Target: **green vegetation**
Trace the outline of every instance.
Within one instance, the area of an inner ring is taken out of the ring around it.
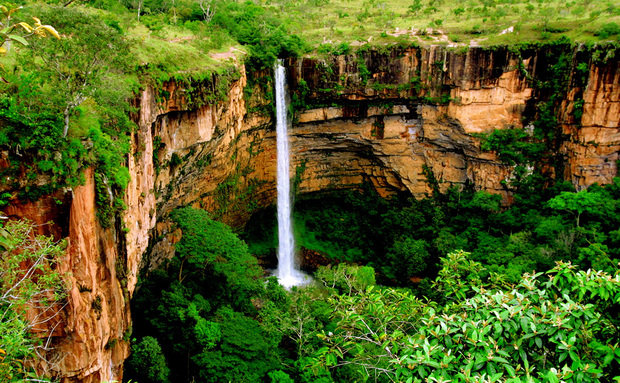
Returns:
[[[578,271],[570,264],[560,263],[547,273],[525,274],[515,285],[506,285],[483,276],[485,270],[479,263],[469,261],[467,252],[455,252],[441,259],[442,268],[432,286],[443,295],[442,301],[421,301],[405,291],[373,286],[348,292],[332,293],[328,301],[333,310],[330,318],[336,325],[318,333],[321,343],[308,359],[308,365],[313,367],[316,375],[328,375],[335,381],[375,380],[381,382],[466,381],[552,381],[611,381],[618,373],[620,354],[618,347],[618,319],[615,313],[619,302],[620,274]]]
[[[8,8],[4,5],[0,5],[0,10],[3,14],[2,23],[2,29],[0,32],[0,55],[3,55],[7,53],[8,49],[4,47],[5,44],[13,42],[21,44],[25,46],[29,45],[27,38],[33,35],[42,37],[46,37],[48,34],[60,39],[60,36],[53,26],[47,25],[42,25],[40,21],[36,17],[34,20],[35,22],[33,26],[24,21],[18,21],[12,20],[20,8],[18,7],[10,7]]]
[[[277,57],[307,54],[343,54],[396,44],[406,45],[443,42],[424,31],[412,36],[401,34],[411,28],[441,27],[445,33],[466,44],[474,38],[481,45],[538,41],[552,42],[562,36],[585,42],[617,41],[620,8],[612,2],[560,2],[556,0],[489,1],[470,0],[465,3],[432,0],[379,2],[366,0],[360,4],[342,0],[316,1],[231,2],[222,0],[177,0],[170,2],[159,0],[100,0],[86,4],[71,0],[64,4],[19,0],[20,9],[4,22],[1,63],[5,82],[0,83],[0,147],[8,152],[9,165],[0,175],[20,199],[34,199],[63,187],[72,187],[83,182],[83,170],[89,166],[95,168],[101,224],[109,226],[115,213],[123,206],[117,201],[128,180],[125,165],[133,123],[128,116],[133,113],[131,100],[142,85],[150,83],[160,86],[167,81],[176,80],[189,106],[194,107],[224,99],[230,83],[238,78],[239,72],[233,61],[244,61],[250,73],[247,94],[252,93],[257,82],[269,84],[268,76],[253,76],[271,67]],[[357,62],[363,83],[368,81],[369,71],[361,55]],[[294,107],[305,104],[307,91],[301,83],[300,94],[294,94]],[[421,100],[432,104],[451,101],[446,94]],[[16,23],[15,14],[22,20],[38,17],[32,25]],[[372,83],[379,90],[396,88],[390,84]],[[54,35],[57,29],[60,39],[38,39],[43,34]],[[500,30],[515,26],[515,32],[499,35]],[[2,11],[7,15],[19,7],[8,6]],[[339,91],[341,84],[335,83],[329,90]],[[16,42],[23,46],[7,46],[6,41]],[[565,73],[565,68],[554,68],[554,73]],[[578,99],[575,117],[581,114]]]
[[[457,43],[469,45],[472,40],[483,45],[512,44],[519,42],[546,41],[562,36],[585,42],[608,40],[617,41],[620,21],[620,8],[616,2],[610,1],[593,2],[548,0],[469,0],[461,2],[442,0],[399,0],[387,1],[369,0],[281,1],[275,0],[270,2],[271,8],[286,14],[291,31],[299,35],[313,46],[325,46],[321,51],[342,51],[340,47],[369,42],[374,45],[399,43],[405,37],[421,43]],[[412,29],[416,30],[415,38],[410,36]],[[435,29],[431,33],[427,28]]]
[[[55,269],[56,262],[64,253],[65,243],[55,243],[51,238],[36,234],[37,228],[31,223],[23,221],[10,221],[0,227],[0,381],[11,382],[37,381],[38,377],[33,369],[34,364],[41,361],[50,349],[49,344],[54,321],[58,320],[57,315],[61,309],[66,292],[62,276]],[[30,332],[34,329],[38,330],[36,336]]]
[[[271,371],[277,369],[277,347],[281,337],[267,331],[258,321],[258,307],[272,303],[271,295],[284,295],[283,289],[273,282],[265,285],[261,279],[262,272],[255,258],[250,255],[245,244],[234,235],[230,228],[219,222],[211,220],[205,211],[188,208],[175,210],[172,217],[183,233],[181,241],[177,244],[175,257],[164,266],[144,279],[134,298],[134,311],[141,314],[135,318],[134,334],[142,338],[137,347],[145,351],[134,353],[128,362],[132,369],[128,370],[129,377],[141,382],[165,382],[167,367],[162,363],[158,349],[160,344],[170,368],[169,380],[174,382],[198,380],[211,382],[230,381],[258,381]]]
[[[558,262],[545,273],[525,274],[508,283],[507,275],[496,272],[471,259],[471,254],[458,249],[439,259],[438,272],[428,284],[428,295],[416,295],[410,289],[378,286],[373,267],[341,264],[318,268],[315,285],[286,292],[271,278],[265,283],[258,282],[256,266],[243,243],[223,225],[210,220],[204,212],[186,208],[176,211],[174,217],[184,232],[175,257],[143,282],[135,299],[135,323],[142,337],[128,363],[131,377],[147,382],[187,381],[288,382],[340,382],[363,381],[392,382],[420,382],[432,380],[473,381],[611,381],[620,370],[620,352],[617,310],[620,306],[620,273],[617,266],[610,266],[612,273],[590,270],[581,272],[572,263]],[[478,197],[477,206],[498,206],[487,197]],[[420,251],[419,241],[406,242],[411,251]],[[237,296],[239,284],[254,287]],[[170,367],[170,376],[166,376],[161,350]],[[232,288],[233,294],[220,293]],[[241,267],[246,271],[232,273]]]
[[[120,195],[130,178],[125,165],[125,156],[129,149],[128,134],[134,126],[129,117],[130,106],[127,101],[135,88],[135,76],[129,73],[131,63],[124,53],[129,46],[120,32],[106,24],[103,20],[73,8],[52,9],[44,7],[38,10],[39,15],[56,26],[64,36],[60,39],[38,39],[31,42],[30,46],[13,53],[14,66],[5,76],[7,82],[0,85],[0,119],[0,145],[9,151],[9,167],[2,169],[2,176],[13,190],[19,190],[21,198],[34,200],[63,186],[75,186],[83,182],[83,168],[94,166],[98,195],[99,217],[104,225],[108,225],[110,216],[106,209],[115,209],[114,195]],[[47,181],[43,185],[40,181],[41,177]]]
[[[298,197],[294,212],[296,240],[299,247],[318,252],[332,260],[367,264],[375,267],[380,283],[413,287],[425,294],[430,294],[428,280],[416,285],[409,278],[435,275],[439,257],[457,249],[471,251],[473,260],[480,262],[491,271],[504,275],[508,281],[515,282],[526,272],[551,269],[556,261],[570,261],[585,269],[592,267],[611,272],[620,258],[616,233],[619,222],[616,217],[620,195],[620,178],[616,178],[613,184],[602,187],[596,185],[578,193],[568,192],[569,186],[562,183],[544,191],[532,184],[542,179],[523,177],[515,196],[517,203],[507,208],[500,208],[501,197],[481,191],[453,187],[443,194],[438,192],[431,198],[416,200],[405,196],[382,199],[368,186],[361,192],[352,191],[325,193]],[[266,258],[275,253],[277,235],[274,211],[267,210],[256,215],[247,225],[245,236],[253,253]]]
[[[132,356],[126,365],[128,375],[140,377],[140,381],[147,382],[168,382],[169,371],[161,347],[155,338],[146,335],[140,342],[132,344],[131,351]]]
[[[410,101],[443,104],[453,101],[443,89],[433,89],[433,96],[420,97],[421,73],[403,85],[375,82],[368,56],[391,48],[425,44],[494,46],[511,43],[510,52],[516,55],[541,46],[542,68],[536,79],[523,72],[534,89],[537,103],[528,105],[525,121],[533,130],[504,129],[480,137],[483,149],[497,152],[501,160],[515,167],[506,187],[514,195],[514,205],[501,206],[501,198],[466,185],[442,191],[429,166],[423,169],[433,193],[421,201],[402,195],[382,200],[372,189],[312,195],[298,199],[295,215],[298,245],[326,257],[334,265],[318,268],[316,286],[285,292],[272,277],[266,281],[254,255],[269,257],[276,249],[273,212],[257,213],[244,234],[250,248],[223,224],[212,220],[204,211],[183,207],[170,215],[182,233],[174,257],[142,279],[134,299],[135,338],[126,377],[140,382],[243,381],[299,382],[400,381],[610,381],[620,376],[618,332],[620,235],[620,178],[605,187],[594,185],[577,193],[563,181],[551,182],[545,171],[563,174],[558,148],[563,137],[556,118],[569,81],[584,86],[590,64],[614,59],[597,44],[618,44],[620,8],[614,1],[504,0],[389,0],[273,0],[265,2],[214,0],[158,0],[22,1],[3,7],[0,53],[0,149],[3,153],[1,207],[18,198],[29,200],[83,183],[83,169],[93,168],[99,221],[104,228],[118,223],[118,211],[124,208],[121,196],[130,181],[126,165],[135,118],[132,100],[144,85],[162,86],[174,79],[190,108],[225,100],[229,85],[242,75],[236,63],[245,62],[249,75],[246,96],[259,89],[264,99],[248,103],[248,110],[269,113],[273,96],[269,70],[277,57],[352,54],[360,83],[380,92],[409,92]],[[0,381],[32,379],[28,367],[42,344],[27,332],[46,317],[25,315],[25,307],[47,310],[61,304],[64,289],[54,264],[63,246],[33,235],[29,224],[9,222],[0,231]],[[257,207],[251,197],[258,181],[239,191],[239,180],[253,171],[240,167],[214,191],[219,213]],[[293,97],[293,109],[307,108],[312,92],[317,91],[320,103],[345,90],[345,79],[338,79],[331,63],[319,61],[322,87],[313,90],[302,81]],[[161,140],[153,139],[155,166],[178,166],[185,160],[177,155],[163,165],[158,158]],[[579,121],[585,101],[577,93],[573,116]],[[581,55],[571,56],[574,42],[586,43]],[[382,137],[383,125],[378,121],[373,134]],[[306,166],[296,169],[297,185]],[[16,21],[39,17],[26,25]],[[99,298],[91,309],[102,310]],[[160,99],[172,96],[163,90]]]
[[[206,212],[185,208],[172,214],[183,234],[173,259],[144,279],[134,301],[138,345],[128,366],[139,366],[128,377],[148,382],[193,381],[348,382],[352,381],[413,382],[432,380],[472,381],[612,381],[620,372],[620,344],[617,313],[620,306],[620,250],[619,221],[620,178],[605,186],[594,185],[577,193],[566,183],[549,184],[535,167],[541,142],[518,131],[502,131],[483,138],[490,149],[498,151],[502,159],[525,170],[508,184],[516,202],[509,207],[501,206],[501,197],[467,187],[453,187],[442,193],[430,167],[424,170],[433,193],[420,201],[401,194],[382,200],[371,187],[297,197],[295,213],[297,245],[326,257],[331,264],[315,271],[316,285],[286,292],[272,278],[260,283],[261,271],[251,253],[267,258],[276,253],[275,211],[268,209],[255,215],[245,229],[249,249],[227,227],[208,218]]]
[[[134,111],[131,102],[142,84],[154,83],[159,86],[172,79],[176,81],[190,108],[225,99],[231,82],[239,78],[239,70],[229,58],[243,59],[251,71],[270,68],[277,56],[296,55],[306,50],[304,42],[287,31],[282,19],[257,4],[219,1],[182,2],[142,1],[135,2],[97,1],[88,5],[70,1],[63,5],[21,1],[19,6],[2,7],[5,19],[2,24],[0,103],[0,148],[8,153],[8,166],[1,169],[0,176],[10,189],[12,197],[33,200],[63,187],[72,187],[83,183],[83,169],[94,167],[97,196],[98,216],[103,227],[110,227],[117,211],[124,208],[120,197],[129,180],[129,175],[125,166],[129,147],[129,135],[135,127],[130,117]],[[36,16],[35,23],[17,22],[16,15],[23,20]],[[59,39],[39,39],[47,34]]]

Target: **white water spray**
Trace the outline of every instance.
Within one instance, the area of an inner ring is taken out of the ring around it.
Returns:
[[[289,152],[288,125],[285,86],[286,85],[285,70],[279,59],[275,66],[276,104],[277,166],[277,204],[278,226],[278,267],[275,273],[278,278],[280,284],[287,288],[302,285],[309,282],[309,278],[295,267],[295,247],[293,231],[291,208],[290,181],[289,168],[290,170]]]

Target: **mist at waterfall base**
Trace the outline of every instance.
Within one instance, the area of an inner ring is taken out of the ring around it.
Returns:
[[[295,263],[295,244],[293,230],[291,209],[290,178],[289,172],[290,166],[290,161],[287,112],[285,88],[286,84],[285,69],[279,60],[275,68],[276,102],[277,167],[277,210],[278,232],[278,266],[274,273],[280,284],[286,288],[303,285],[310,282],[311,278],[297,268]]]

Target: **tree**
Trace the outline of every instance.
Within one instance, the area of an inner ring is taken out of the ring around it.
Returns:
[[[45,360],[46,354],[50,349],[50,342],[54,327],[58,324],[57,315],[62,308],[62,304],[66,291],[62,276],[55,269],[56,262],[64,252],[64,242],[55,243],[52,238],[35,234],[35,228],[31,223],[24,221],[8,221],[0,231],[0,381],[19,381],[23,379],[36,378],[36,374],[28,370],[34,360]],[[36,339],[31,332],[35,329],[39,335]]]
[[[132,345],[130,358],[127,361],[128,374],[145,383],[163,383],[168,382],[169,369],[161,348],[156,338],[150,336],[146,336],[138,342]]]
[[[310,367],[319,375],[327,371],[338,381],[365,381],[369,378],[375,381],[394,381],[395,373],[393,360],[398,358],[398,351],[405,341],[405,337],[419,326],[419,319],[432,306],[426,306],[419,300],[408,292],[395,289],[370,286],[366,289],[352,294],[336,294],[329,299],[332,310],[332,319],[335,325],[331,325],[329,330],[324,330],[316,335],[323,341],[323,347],[318,348],[309,360]]]
[[[362,293],[334,295],[328,300],[333,309],[332,318],[338,322],[331,331],[318,334],[324,345],[314,353],[312,365],[317,372],[329,371],[332,377],[349,377],[348,381],[373,379],[377,381],[401,382],[446,381],[462,382],[473,381],[582,381],[592,382],[612,380],[620,367],[618,306],[620,302],[620,270],[611,275],[600,271],[578,271],[572,264],[559,262],[548,273],[524,274],[517,285],[504,285],[480,276],[484,271],[479,265],[468,260],[468,253],[454,252],[442,261],[443,266],[435,285],[456,298],[444,306],[418,300],[404,292],[389,288],[369,288]],[[465,286],[461,279],[468,275],[473,275]]]
[[[428,250],[428,244],[425,240],[419,239],[418,240],[408,237],[404,237],[394,242],[393,246],[389,249],[386,255],[388,266],[382,268],[387,277],[406,283],[412,277],[421,275],[423,271],[427,268],[427,264],[430,257]]]
[[[134,298],[134,306],[141,316],[135,320],[137,336],[152,336],[157,338],[171,367],[170,380],[175,381],[196,379],[202,381],[260,381],[270,371],[278,367],[275,356],[281,335],[276,336],[255,319],[257,309],[256,305],[266,305],[265,292],[257,260],[249,254],[247,245],[236,236],[228,226],[210,219],[208,213],[202,210],[186,207],[174,211],[171,216],[183,234],[176,244],[175,256],[141,283],[139,289]],[[140,376],[145,370],[141,367],[139,371],[128,371],[129,377],[141,381]]]
[[[122,104],[131,93],[122,75],[128,70],[127,52],[130,50],[119,29],[108,25],[101,20],[75,9],[67,8],[50,8],[42,11],[46,18],[63,31],[65,38],[53,41],[49,40],[37,41],[32,52],[40,61],[24,56],[21,63],[39,74],[41,96],[37,100],[54,109],[60,107],[64,123],[62,137],[66,137],[69,130],[71,118],[78,107],[88,99],[93,99],[100,114],[113,114],[115,108],[123,112],[126,108]]]
[[[208,23],[210,23],[215,13],[215,5],[212,0],[199,0],[199,5],[201,10],[203,14],[204,21]]]
[[[577,193],[569,192],[563,192],[548,201],[548,206],[553,209],[567,211],[574,215],[576,220],[576,226],[580,227],[580,218],[583,213],[587,213],[595,215],[602,215],[612,208],[612,202],[607,199],[601,192],[588,192],[588,190],[583,190]]]
[[[42,6],[38,11],[42,17],[63,31],[63,39],[32,39],[29,46],[17,52],[14,68],[6,73],[9,84],[0,83],[0,117],[3,122],[0,128],[0,145],[8,151],[13,190],[21,189],[21,198],[36,199],[42,194],[49,194],[60,187],[77,185],[83,182],[82,169],[88,166],[95,167],[98,215],[103,226],[110,225],[110,218],[122,205],[122,201],[114,198],[127,184],[130,175],[124,165],[129,147],[129,132],[134,125],[129,116],[131,105],[129,101],[135,83],[128,73],[132,55],[127,55],[129,47],[118,24],[107,22],[79,9]],[[32,175],[44,175],[35,185],[34,177],[20,177],[25,171]],[[41,185],[41,179],[46,179],[46,183]]]

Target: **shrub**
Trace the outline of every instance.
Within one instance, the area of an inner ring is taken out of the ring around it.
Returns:
[[[594,34],[604,39],[620,34],[620,27],[617,23],[613,22],[611,22],[603,25],[603,26]]]
[[[410,277],[416,276],[420,276],[427,266],[430,255],[428,251],[428,243],[424,240],[420,239],[416,240],[409,237],[398,239],[386,254],[388,265],[383,267],[382,270],[387,277],[393,279],[406,283]]]
[[[137,343],[132,344],[131,349],[131,354],[127,362],[127,375],[139,382],[152,383],[164,383],[168,382],[169,369],[168,367],[160,345],[156,338],[150,336],[146,336]]]

